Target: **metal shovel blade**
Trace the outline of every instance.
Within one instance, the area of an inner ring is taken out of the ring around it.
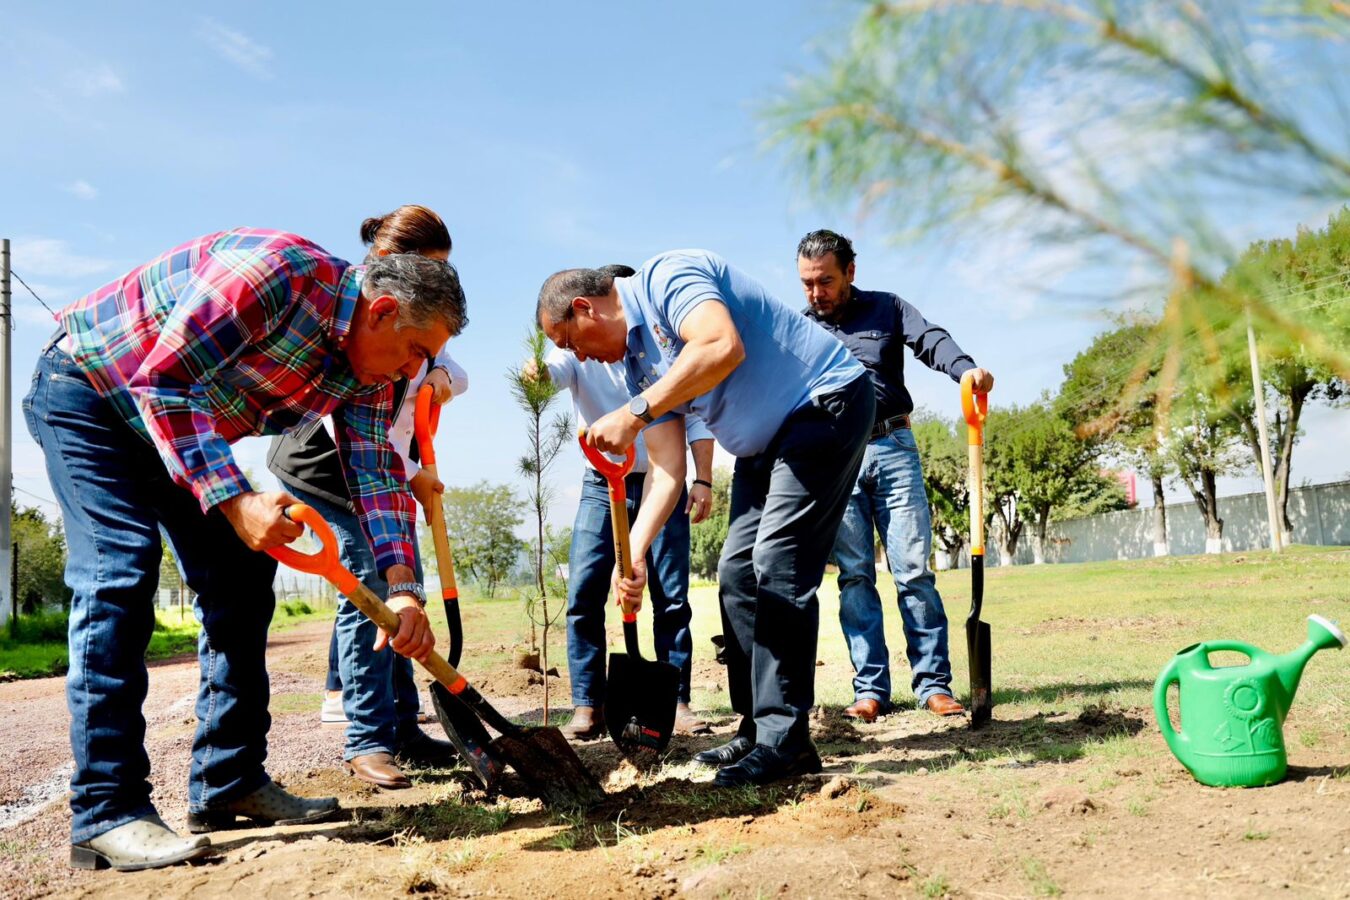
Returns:
[[[491,737],[476,714],[438,682],[431,682],[432,703],[439,721],[448,738],[468,767],[471,774],[489,794],[494,793],[506,764],[504,760],[494,756],[491,746]]]
[[[623,756],[640,765],[649,765],[658,760],[670,741],[674,727],[680,670],[668,663],[647,660],[627,653],[612,653],[610,658],[604,714],[609,733]]]
[[[966,627],[968,651],[970,659],[971,695],[971,728],[977,729],[986,726],[991,719],[992,709],[991,664],[991,630],[989,624],[981,621],[968,622]]]
[[[517,727],[493,740],[489,749],[496,756],[506,761],[524,780],[532,793],[550,807],[588,808],[600,802],[606,796],[598,781],[582,762],[559,729],[552,727]]]

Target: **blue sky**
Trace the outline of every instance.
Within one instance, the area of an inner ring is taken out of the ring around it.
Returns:
[[[439,442],[442,475],[453,485],[485,480],[516,483],[515,462],[524,447],[524,419],[507,394],[504,371],[519,360],[539,283],[558,267],[640,261],[665,249],[695,246],[715,250],[793,304],[800,302],[793,255],[799,236],[814,227],[833,227],[855,236],[861,287],[897,291],[953,332],[960,343],[999,378],[993,402],[1026,402],[1059,383],[1061,367],[1102,327],[1102,307],[1042,297],[1017,270],[1023,248],[990,240],[980,247],[893,246],[882,224],[812,203],[775,155],[764,152],[756,108],[793,73],[811,68],[818,47],[852,17],[853,4],[784,2],[645,4],[579,2],[567,4],[325,4],[326,18],[304,12],[317,6],[273,3],[85,5],[0,3],[0,79],[6,86],[0,147],[0,234],[14,241],[14,269],[55,309],[169,247],[203,233],[245,224],[296,231],[355,261],[360,219],[410,201],[432,206],[449,222],[469,302],[470,326],[452,345],[472,384],[443,417]],[[15,482],[19,502],[53,510],[41,459],[16,410],[51,318],[16,281],[14,350]],[[1343,479],[1350,417],[1314,408],[1295,458],[1294,481]],[[908,381],[919,404],[953,414],[960,398],[946,377],[911,366]],[[1279,236],[1326,212],[1310,206],[1234,226],[1252,235]],[[570,522],[582,462],[570,451],[554,471],[560,494],[554,521]],[[240,462],[261,473],[263,441],[239,445]],[[1230,479],[1225,492],[1258,489],[1258,479]]]

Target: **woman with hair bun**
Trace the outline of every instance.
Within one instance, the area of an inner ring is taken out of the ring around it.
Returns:
[[[441,767],[453,764],[453,746],[425,735],[418,725],[420,701],[410,661],[385,649],[374,651],[377,627],[343,596],[340,603],[330,644],[329,667],[321,721],[330,724],[347,723],[344,766],[354,777],[387,789],[408,788],[411,784],[398,762]],[[338,535],[343,564],[381,598],[390,590],[376,570],[373,551],[350,504],[338,448],[326,422],[308,433],[275,437],[268,456],[268,468],[300,499],[320,512]],[[413,437],[413,413],[416,395],[423,382],[432,386],[434,401],[444,403],[468,389],[467,373],[448,355],[448,343],[433,360],[423,366],[416,378],[396,382],[390,440],[401,459],[404,474],[415,497],[423,507],[440,502],[443,484],[417,465]],[[360,237],[370,248],[365,261],[388,254],[413,253],[447,263],[452,245],[449,231],[437,213],[421,205],[404,205],[385,215],[365,219],[360,226]],[[420,559],[417,565],[419,584],[395,587],[422,591]],[[333,418],[340,424],[341,409]]]

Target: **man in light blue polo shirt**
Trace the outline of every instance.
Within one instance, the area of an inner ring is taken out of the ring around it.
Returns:
[[[655,256],[630,278],[614,278],[598,270],[574,269],[555,273],[542,286],[536,313],[539,324],[554,343],[579,358],[625,364],[633,400],[592,423],[587,439],[604,451],[623,452],[649,423],[664,424],[670,413],[698,415],[723,447],[738,457],[732,488],[729,532],[718,569],[732,706],[743,717],[735,740],[696,757],[721,766],[714,783],[724,786],[759,784],[820,770],[820,761],[809,736],[819,614],[816,592],[858,470],[874,416],[874,395],[864,369],[840,342],[770,295],[762,286],[708,251],[684,250]],[[670,429],[654,429],[646,435],[652,454]],[[643,572],[619,588],[641,594]]]
[[[563,733],[582,740],[602,737],[606,730],[602,712],[605,692],[605,605],[616,560],[606,480],[586,461],[581,497],[572,532],[569,559],[567,635],[569,670],[575,714]],[[677,503],[650,542],[643,559],[652,575],[653,626],[656,657],[679,669],[676,720],[676,733],[703,733],[708,727],[689,708],[692,646],[688,592],[690,561],[690,525],[707,517],[711,507],[712,433],[694,416],[687,420],[685,435],[695,462],[695,480],[686,494],[681,475]],[[546,377],[571,392],[576,420],[585,427],[631,400],[623,367],[590,360],[582,362],[572,354],[556,348],[545,357]],[[634,467],[626,480],[627,508],[638,537],[633,554],[645,543],[642,534],[647,530],[642,514],[649,462],[645,440],[637,437]],[[532,359],[521,368],[526,377],[536,377]],[[631,267],[611,266],[604,271],[632,274]],[[653,467],[653,483],[660,485],[661,467]]]

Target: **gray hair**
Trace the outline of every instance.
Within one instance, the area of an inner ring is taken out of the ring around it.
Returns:
[[[459,335],[468,322],[465,296],[456,269],[448,263],[435,261],[417,254],[392,254],[372,260],[367,267],[362,286],[362,294],[369,299],[389,295],[398,301],[400,327],[426,328],[436,322],[446,325],[451,337]]]
[[[614,275],[602,270],[588,269],[570,269],[560,271],[550,276],[541,287],[536,308],[536,321],[546,314],[550,323],[556,324],[568,318],[572,300],[577,297],[603,297],[609,294],[613,284]]]

